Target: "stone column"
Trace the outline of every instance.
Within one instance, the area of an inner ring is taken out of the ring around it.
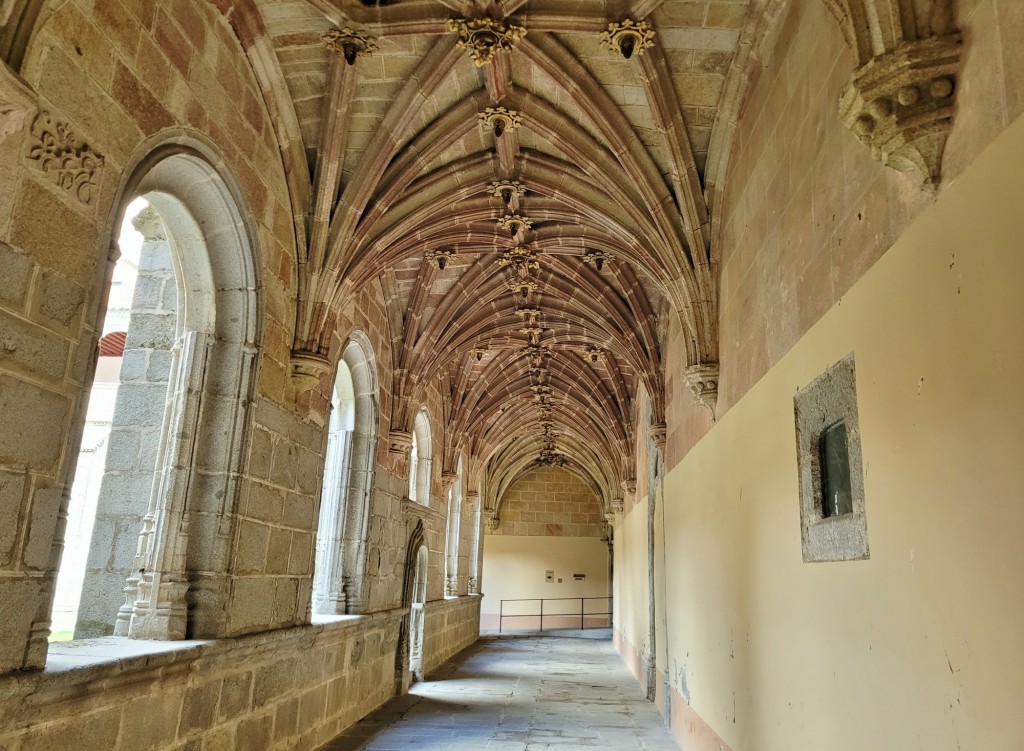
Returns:
[[[126,600],[125,581],[139,572],[134,567],[140,535],[157,479],[156,472],[162,439],[177,322],[177,289],[171,254],[159,216],[149,208],[133,220],[136,227],[146,237],[140,253],[139,271],[130,317],[103,478],[100,491],[75,634],[76,638],[109,635],[115,632],[115,619]],[[121,609],[121,633],[126,635],[130,608]]]

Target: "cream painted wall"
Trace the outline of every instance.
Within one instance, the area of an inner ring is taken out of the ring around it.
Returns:
[[[648,500],[644,496],[615,528],[614,563],[614,597],[615,627],[633,646],[643,659],[648,659],[650,654],[649,637],[649,618],[647,593],[649,589],[648,574],[648,563],[646,554],[648,534],[647,526]]]
[[[485,591],[482,603],[482,628],[497,628],[497,616],[502,599],[582,597],[606,597],[608,593],[608,545],[598,538],[487,535],[485,539],[483,566]],[[506,628],[535,628],[538,619],[506,620]],[[545,583],[546,570],[554,570],[556,583]],[[605,603],[595,602],[588,605],[588,609],[605,610]],[[573,580],[574,573],[582,573],[587,577],[582,583]],[[524,603],[531,610],[519,612],[537,612],[538,603]],[[566,609],[578,612],[578,604],[566,603]]]
[[[783,359],[757,383],[665,479],[667,658],[672,685],[735,751],[914,751],[1015,751],[1024,747],[1024,380],[1024,122],[1019,119],[978,159]],[[807,565],[801,562],[793,394],[849,352],[855,353],[871,560]],[[623,630],[641,632],[647,603],[635,572],[645,565],[645,506],[637,505],[617,529],[617,582]]]

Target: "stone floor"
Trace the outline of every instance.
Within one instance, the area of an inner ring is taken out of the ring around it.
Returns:
[[[549,637],[485,637],[430,679],[414,686],[410,695],[394,700],[321,749],[325,751],[406,751],[414,748],[441,751],[577,751],[584,749],[635,751],[678,751],[653,705],[644,699],[638,686],[607,640]]]

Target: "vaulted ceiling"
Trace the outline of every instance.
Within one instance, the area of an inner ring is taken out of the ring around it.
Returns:
[[[441,387],[446,424],[443,469],[449,473],[464,450],[495,497],[524,470],[539,463],[562,463],[585,477],[607,502],[634,478],[636,403],[641,386],[649,396],[655,425],[664,421],[662,332],[669,316],[678,316],[691,365],[717,362],[716,284],[703,177],[725,81],[748,10],[746,0],[600,2],[596,0],[392,0],[375,4],[345,0],[257,0],[260,16],[287,88],[291,121],[301,143],[292,145],[296,171],[308,165],[296,349],[316,354],[328,348],[337,310],[353,292],[376,281],[383,288],[394,345],[395,395],[391,428],[408,431],[428,384]]]

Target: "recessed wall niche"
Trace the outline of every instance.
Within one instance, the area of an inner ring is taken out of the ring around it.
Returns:
[[[804,562],[820,562],[869,559],[860,433],[857,408],[855,363],[852,352],[797,393],[794,399],[799,483],[802,552]]]

